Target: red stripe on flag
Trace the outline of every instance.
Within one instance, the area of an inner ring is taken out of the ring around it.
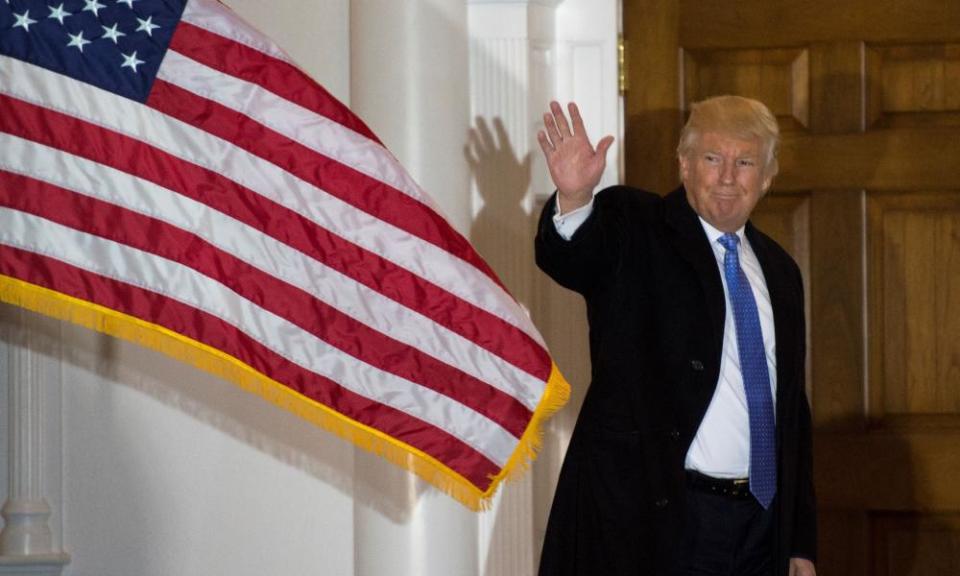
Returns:
[[[334,121],[378,143],[377,137],[358,117],[297,67],[289,63],[184,21],[180,21],[171,40],[170,48],[196,61],[246,81],[258,84],[274,94]]]
[[[33,214],[68,227],[108,239],[182,264],[221,283],[258,306],[283,318],[340,350],[370,365],[445,395],[495,421],[520,439],[532,413],[513,397],[415,348],[397,341],[344,314],[300,289],[290,285],[213,246],[200,237],[159,220],[37,180],[0,170],[0,205]],[[153,318],[149,316],[142,319],[153,322]]]
[[[520,329],[386,260],[338,237],[298,214],[255,193],[214,172],[182,160],[142,142],[63,114],[0,94],[0,109],[8,110],[10,114],[0,114],[0,131],[19,136],[129,173],[199,201],[279,240],[451,330],[539,379],[547,380],[551,364],[546,350]]]
[[[0,244],[0,273],[33,284],[109,308],[137,318],[154,318],[154,323],[229,354],[284,385],[337,411],[354,420],[391,436],[428,454],[460,474],[483,491],[490,485],[490,478],[499,472],[499,468],[480,453],[450,434],[415,417],[356,394],[283,358],[224,321],[177,301],[135,286],[100,276],[51,258]]]
[[[502,287],[496,275],[463,237],[448,224],[445,219],[418,200],[371,177],[314,151],[298,142],[280,134],[244,115],[220,104],[158,79],[154,85],[146,105],[214,135],[275,165],[366,213],[427,242],[432,243],[473,266]]]

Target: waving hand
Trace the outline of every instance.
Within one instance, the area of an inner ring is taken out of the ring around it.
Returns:
[[[561,212],[565,213],[587,204],[592,196],[594,188],[598,185],[606,164],[606,153],[615,138],[606,136],[600,140],[595,149],[590,142],[577,106],[571,102],[568,107],[570,118],[569,123],[560,105],[555,101],[550,103],[550,111],[544,114],[545,129],[538,132],[538,140],[546,159],[551,177],[559,193],[558,201]]]

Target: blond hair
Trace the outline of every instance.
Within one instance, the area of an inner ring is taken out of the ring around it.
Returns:
[[[744,139],[759,138],[764,155],[764,177],[773,178],[779,172],[779,166],[777,156],[779,145],[779,128],[775,117],[763,103],[753,99],[731,95],[723,95],[704,100],[693,105],[689,118],[681,133],[677,151],[678,157],[686,157],[694,149],[703,133],[712,132]]]

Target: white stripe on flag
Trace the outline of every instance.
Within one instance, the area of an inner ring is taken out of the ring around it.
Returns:
[[[330,346],[308,332],[241,297],[224,285],[181,264],[122,244],[75,230],[42,218],[7,208],[0,208],[0,243],[54,258],[85,270],[161,294],[219,318],[236,327],[270,350],[305,369],[330,379],[353,392],[411,415],[446,431],[477,450],[499,466],[504,466],[519,440],[492,420],[448,397],[365,363]]]
[[[8,134],[0,133],[0,146],[6,157],[19,159],[15,166],[0,159],[0,168],[36,179],[152,217],[197,235],[219,249],[231,254],[264,272],[301,289],[354,319],[398,341],[422,351],[514,397],[533,412],[544,389],[544,382],[524,372],[501,358],[411,309],[407,308],[264,233],[201,203],[150,182],[98,163]]]
[[[204,0],[189,0],[186,6],[181,19],[189,23],[281,60],[292,63],[291,58],[266,36],[246,23],[233,11],[219,2]]]
[[[206,99],[211,100],[248,117],[320,154],[352,168],[403,193],[431,207],[434,211],[439,212],[433,200],[423,193],[390,152],[377,143],[334,121],[280,97],[258,85],[223,73],[171,50],[166,55],[156,77]]]
[[[327,230],[390,261],[516,327],[545,347],[542,338],[518,304],[483,273],[437,246],[413,236],[363,212],[272,164],[221,139],[138,103],[15,59],[0,56],[1,93],[58,111],[145,142],[184,160],[218,173],[251,190],[306,217]]]

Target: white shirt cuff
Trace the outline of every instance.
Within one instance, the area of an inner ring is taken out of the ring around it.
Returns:
[[[593,197],[587,204],[564,214],[560,214],[559,202],[555,203],[555,211],[552,218],[555,229],[560,236],[565,240],[569,240],[579,228],[588,218],[591,215],[593,206]]]

